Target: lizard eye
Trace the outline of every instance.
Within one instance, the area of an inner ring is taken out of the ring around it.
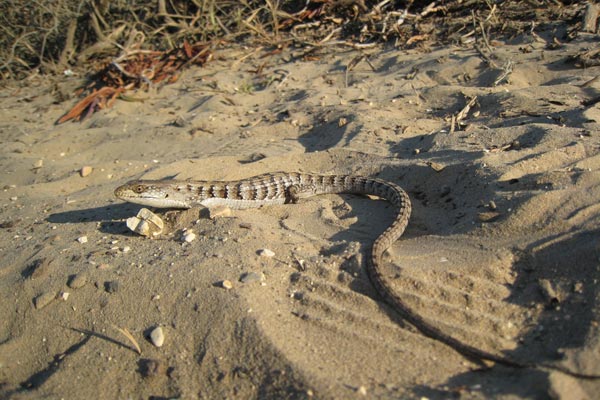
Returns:
[[[141,185],[137,185],[132,189],[137,193],[142,193],[144,191],[144,187]]]

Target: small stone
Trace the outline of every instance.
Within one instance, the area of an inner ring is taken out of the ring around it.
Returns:
[[[83,244],[88,242],[88,240],[87,236],[80,236],[82,237],[78,237],[77,240],[79,243]]]
[[[42,258],[35,261],[29,268],[29,277],[32,279],[42,278],[46,276],[49,272],[52,261],[46,258]]]
[[[159,326],[158,326],[151,331],[150,335],[150,339],[153,344],[157,347],[161,347],[164,343],[164,338],[165,340],[163,329]]]
[[[43,160],[41,159],[39,160],[38,160],[34,163],[33,168],[35,169],[39,169],[43,167]]]
[[[275,256],[275,254],[272,250],[265,248],[264,249],[260,249],[258,252],[259,255],[263,257],[267,257],[270,258]]]
[[[501,214],[498,212],[491,211],[489,212],[484,212],[478,213],[478,218],[480,222],[493,222],[497,220],[500,216]]]
[[[120,285],[118,281],[108,281],[104,283],[104,287],[105,291],[112,294],[112,293],[116,293],[120,288]]]
[[[239,227],[245,229],[251,230],[253,227],[251,223],[243,222],[239,224]]]
[[[421,150],[418,148],[417,148],[413,150],[413,154],[416,155],[420,154]]]
[[[44,292],[36,297],[34,300],[34,305],[36,309],[40,309],[46,306],[52,302],[56,297],[56,294],[53,292]]]
[[[497,206],[495,202],[492,199],[488,204],[488,208],[492,211],[496,211],[497,210]]]
[[[190,243],[196,239],[196,236],[194,232],[190,230],[185,232],[182,238],[183,241],[187,243]]]
[[[59,298],[64,301],[66,301],[68,298],[70,294],[69,292],[60,292]]]
[[[135,217],[128,218],[126,223],[128,228],[133,231],[139,234],[144,236],[151,237],[159,235],[163,232],[164,227],[164,223],[162,219],[157,215],[153,213],[149,210],[145,208],[142,208]]]
[[[74,289],[78,289],[84,286],[87,282],[87,277],[83,274],[79,273],[81,274],[76,274],[71,276],[67,284],[70,288]]]
[[[239,280],[243,283],[260,282],[264,281],[266,279],[264,273],[248,272],[242,274]]]
[[[584,287],[582,282],[575,282],[573,286],[573,292],[580,294],[584,293],[583,292]]]
[[[18,200],[18,197],[16,196],[12,196],[11,198],[10,196],[10,201],[13,201],[14,202]]]
[[[82,177],[86,177],[90,175],[93,171],[93,168],[90,166],[83,166],[80,170],[80,176]]]
[[[366,396],[367,394],[367,390],[365,386],[361,386],[357,389],[357,393],[361,395]]]
[[[428,162],[428,164],[433,170],[437,172],[441,172],[445,167],[444,165],[436,162]]]
[[[131,251],[131,247],[129,246],[125,246],[120,250],[124,253],[129,253],[127,252]]]
[[[221,283],[221,286],[226,289],[228,290],[233,288],[233,285],[231,281],[227,280],[223,280]]]
[[[212,219],[218,218],[229,217],[232,215],[232,211],[229,207],[225,206],[218,206],[210,208],[209,209],[209,218]]]

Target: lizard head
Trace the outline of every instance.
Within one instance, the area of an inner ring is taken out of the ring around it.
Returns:
[[[185,183],[181,184],[177,182],[171,181],[168,183],[163,183],[159,181],[153,181],[135,180],[122,185],[115,189],[114,193],[117,198],[129,202],[146,206],[161,208],[190,208],[189,202],[181,188]]]

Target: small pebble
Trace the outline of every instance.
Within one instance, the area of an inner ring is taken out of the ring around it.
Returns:
[[[265,277],[264,273],[248,272],[243,274],[242,274],[239,280],[243,283],[260,282],[264,281]]]
[[[163,220],[157,215],[145,208],[142,208],[135,217],[131,217],[127,219],[126,224],[129,229],[141,235],[149,237],[158,236],[163,232],[164,226]]]
[[[34,305],[36,309],[40,309],[46,306],[52,302],[56,297],[56,294],[52,292],[45,292],[37,296],[34,300]]]
[[[497,206],[495,202],[492,199],[488,204],[488,208],[492,211],[496,211],[497,210]]]
[[[441,172],[444,168],[445,170],[445,165],[435,162],[428,162],[428,164],[433,170],[437,172]]]
[[[272,250],[265,248],[258,251],[258,254],[263,257],[270,257],[268,258],[275,256],[275,254]]]
[[[72,275],[69,280],[67,284],[70,288],[74,289],[78,289],[84,286],[87,282],[87,277],[83,274],[79,273],[81,274]]]
[[[83,166],[80,170],[80,176],[82,177],[86,177],[90,175],[92,173],[93,169],[91,166]]]
[[[104,283],[104,285],[105,291],[109,293],[115,293],[119,290],[120,286],[119,282],[117,281],[108,281]]]
[[[30,278],[33,279],[42,278],[46,276],[49,272],[52,261],[46,258],[42,258],[35,261],[30,268]]]
[[[233,288],[233,285],[231,281],[227,280],[223,280],[221,283],[221,286],[226,289],[228,289],[228,290]]]
[[[87,236],[80,236],[82,237],[78,237],[77,240],[79,243],[83,244],[88,242],[88,240]]]
[[[127,252],[131,251],[131,247],[129,246],[125,246],[120,250],[124,253],[129,253]]]
[[[151,331],[150,335],[150,339],[153,344],[157,347],[161,347],[164,343],[164,333],[161,327],[159,326],[158,326]]]
[[[229,207],[225,206],[216,206],[218,207],[209,208],[209,218],[212,219],[226,217],[228,217],[232,215],[232,211]]]
[[[484,212],[478,213],[478,217],[479,221],[484,222],[493,222],[497,220],[500,216],[501,214],[497,212],[493,211],[488,211],[490,212]]]
[[[43,167],[43,160],[41,159],[39,160],[38,160],[34,163],[33,168],[35,169],[39,169]]]
[[[184,242],[189,243],[190,243],[196,239],[196,236],[194,232],[192,231],[186,231],[182,238]]]
[[[366,396],[367,394],[367,390],[365,386],[361,386],[357,389],[357,393],[361,395]]]
[[[70,294],[69,292],[61,292],[59,296],[60,299],[64,301],[66,301],[68,298]]]

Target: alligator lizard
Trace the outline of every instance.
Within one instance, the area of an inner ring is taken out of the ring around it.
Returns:
[[[557,365],[533,364],[520,362],[507,357],[494,354],[467,344],[447,334],[427,321],[406,304],[391,288],[380,270],[380,264],[383,253],[396,241],[400,238],[408,224],[411,211],[411,204],[408,194],[396,184],[379,179],[350,175],[321,175],[316,174],[276,172],[236,181],[213,181],[139,180],[129,182],[115,189],[115,196],[129,202],[159,208],[190,208],[196,206],[211,207],[222,205],[237,209],[259,207],[263,205],[293,203],[300,199],[326,193],[349,193],[374,195],[385,199],[398,209],[394,220],[374,242],[367,258],[367,272],[370,280],[383,299],[395,309],[401,316],[412,324],[424,334],[448,345],[457,351],[471,358],[488,360],[514,367],[545,367],[559,370],[579,377],[597,377],[571,372]]]

